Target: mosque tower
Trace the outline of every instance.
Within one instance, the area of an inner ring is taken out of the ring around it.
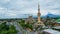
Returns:
[[[38,14],[37,12],[38,20],[38,24],[37,25],[45,26],[44,25],[43,21],[42,23],[41,21],[40,15],[41,16],[40,10],[40,6],[38,2]]]
[[[37,12],[38,19],[38,23],[42,22],[40,20],[41,13],[40,12],[40,6],[38,2],[38,14]]]

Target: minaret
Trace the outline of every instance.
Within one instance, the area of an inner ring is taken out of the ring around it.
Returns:
[[[40,10],[40,6],[38,2],[38,14],[37,12],[38,20],[38,24],[37,25],[45,26],[44,25],[43,21],[42,23],[41,21],[40,15],[41,16]]]
[[[37,27],[38,33],[39,34],[40,30],[39,32],[40,28],[43,28],[45,26],[43,22],[42,22],[40,17],[41,15],[40,10],[40,6],[38,2],[38,13],[37,14],[38,18],[38,22],[36,23],[34,23],[34,31],[35,29],[36,31],[35,27],[36,29]]]
[[[34,24],[34,28],[38,27],[37,31],[38,30],[40,29],[38,28],[45,26],[43,22],[42,22],[40,17],[41,15],[40,10],[40,6],[38,2],[38,13],[37,14],[38,18],[38,22]]]
[[[37,12],[38,19],[38,23],[42,22],[40,20],[40,14],[41,16],[40,11],[40,6],[38,2],[38,14]]]

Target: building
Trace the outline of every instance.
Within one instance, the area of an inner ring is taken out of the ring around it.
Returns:
[[[43,29],[43,34],[60,34],[60,32],[55,30],[49,29],[45,29],[44,31]]]
[[[60,26],[60,19],[56,19],[55,21],[55,25],[53,26]]]
[[[60,31],[60,26],[56,26],[52,28],[55,30]]]
[[[29,23],[30,24],[35,22],[35,21],[31,15],[30,15],[28,19],[25,20],[25,23]]]
[[[35,28],[39,28],[37,30],[38,30],[42,27],[43,28],[45,26],[43,22],[42,22],[40,17],[41,15],[40,10],[40,6],[38,2],[38,10],[37,17],[38,15],[37,21],[38,19],[37,23],[35,19],[32,19],[34,18],[30,15],[28,19],[25,20],[25,24],[27,24],[28,23],[33,25],[33,30],[36,30]]]
[[[56,22],[54,26],[60,26],[60,22]]]
[[[44,24],[41,20],[40,16],[41,16],[40,10],[40,6],[38,2],[38,13],[37,14],[38,18],[38,22],[33,25],[38,26],[44,26]]]

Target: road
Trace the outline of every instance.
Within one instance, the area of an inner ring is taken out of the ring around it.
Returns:
[[[20,31],[16,34],[23,34],[24,31],[25,33],[26,34],[37,34],[39,32],[35,31],[37,32],[30,32],[29,30],[25,30],[16,22],[11,22],[16,28],[16,30]]]
[[[22,30],[21,32],[22,28],[23,27],[19,26],[20,25],[16,22],[11,22],[15,27],[17,31],[20,31],[16,34],[22,34]]]

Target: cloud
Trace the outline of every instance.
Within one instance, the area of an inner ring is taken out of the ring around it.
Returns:
[[[49,10],[50,13],[56,15],[60,15],[60,11],[54,10]]]
[[[17,14],[11,13],[7,13],[6,16],[10,18],[16,18]]]
[[[22,16],[22,14],[28,14],[37,15],[38,9],[37,5],[38,7],[38,1],[36,0],[0,0],[0,15],[2,19],[2,17],[5,18],[9,18],[13,17],[11,18],[15,17],[14,18],[18,17],[23,17],[25,15]],[[48,12],[49,12],[55,15],[60,15],[60,0],[55,1],[57,0],[39,0],[40,6],[41,17],[42,16],[44,16],[48,14]]]
[[[55,1],[57,0],[48,0],[46,4],[47,7],[47,11],[55,15],[60,15],[60,0]]]
[[[1,7],[4,3],[4,5],[12,0],[0,0],[0,5]]]

